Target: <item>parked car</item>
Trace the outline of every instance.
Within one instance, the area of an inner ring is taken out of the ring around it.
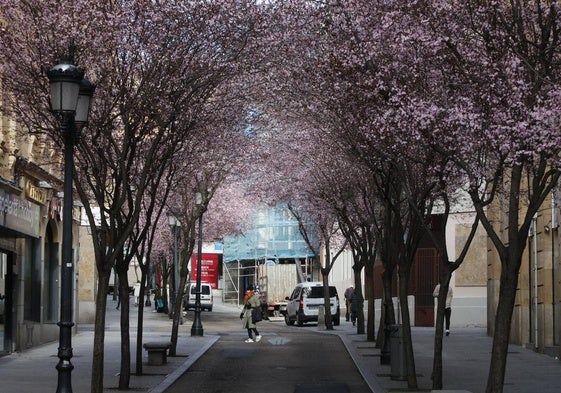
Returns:
[[[201,309],[204,310],[212,311],[213,305],[213,299],[212,288],[210,284],[206,283],[200,283],[200,289],[201,293],[200,296],[200,301]],[[196,296],[196,284],[194,283],[189,284],[187,293],[183,296],[183,306],[186,311],[191,309],[195,310]]]
[[[304,323],[318,321],[318,315],[319,307],[324,305],[324,288],[322,282],[305,282],[296,285],[290,296],[286,297],[287,303],[285,318],[285,323],[292,326],[296,322],[298,326],[302,326]],[[340,307],[338,294],[335,286],[329,286],[330,306],[333,324],[340,325]]]

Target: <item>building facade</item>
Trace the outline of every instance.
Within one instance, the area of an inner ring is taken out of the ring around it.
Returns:
[[[465,259],[457,270],[452,274],[450,285],[453,291],[451,328],[476,327],[487,327],[487,297],[486,292],[487,276],[486,272],[487,260],[487,237],[483,228],[479,226]],[[421,242],[415,256],[415,261],[410,273],[409,292],[408,299],[410,319],[413,326],[419,326],[430,327],[435,326],[436,312],[436,300],[433,296],[433,292],[439,281],[440,257],[437,249],[427,235]],[[444,232],[449,259],[455,261],[462,251],[471,230],[475,214],[472,210],[466,209],[465,205],[456,207],[456,211],[450,215],[444,228],[440,215],[433,216],[432,230],[440,233]],[[381,262],[377,261],[375,265],[374,281],[376,320],[380,318],[381,312],[382,290],[382,274],[383,268]],[[393,293],[394,308],[398,311],[397,267],[394,273]],[[401,316],[395,315],[399,322]]]
[[[22,131],[12,119],[0,115],[0,200],[2,216],[0,220],[0,351],[7,354],[58,339],[59,332],[60,294],[60,259],[62,239],[62,219],[69,219],[78,224],[79,206],[75,209],[73,217],[62,217],[62,185],[60,168],[61,154],[44,134],[34,134]],[[75,229],[74,262],[78,262],[78,246],[77,225],[73,225]]]
[[[558,189],[551,194],[549,198],[545,200],[538,213],[534,218],[522,260],[518,280],[516,301],[513,313],[510,342],[514,344],[525,346],[541,353],[549,353],[557,356],[561,355],[559,348],[561,329],[561,258],[559,221],[561,201],[561,191]],[[498,302],[501,265],[497,253],[489,242],[488,275],[488,294],[489,322],[488,326],[489,334],[493,334],[493,330],[496,308]]]

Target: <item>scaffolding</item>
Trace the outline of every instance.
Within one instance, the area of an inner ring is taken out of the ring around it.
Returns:
[[[286,207],[279,206],[260,210],[256,213],[252,226],[244,234],[235,236],[227,236],[224,240],[223,264],[224,268],[224,302],[239,304],[243,293],[248,286],[258,284],[257,274],[259,265],[264,264],[270,265],[303,263],[301,270],[303,278],[312,277],[312,260],[314,256],[300,233],[297,220],[291,214]]]

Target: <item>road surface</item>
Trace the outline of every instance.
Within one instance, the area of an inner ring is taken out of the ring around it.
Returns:
[[[317,324],[307,324],[302,327],[287,326],[281,321],[264,321],[257,324],[262,340],[258,343],[244,343],[248,333],[241,327],[238,312],[229,308],[215,307],[214,312],[203,312],[201,316],[205,334],[218,334],[221,338],[168,389],[165,393],[184,393],[188,392],[207,393],[293,393],[372,393],[361,376],[338,336],[318,333]],[[192,320],[191,310],[186,318]]]

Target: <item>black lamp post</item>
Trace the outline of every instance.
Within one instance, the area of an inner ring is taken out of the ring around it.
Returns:
[[[174,304],[173,302],[177,300],[179,281],[178,256],[178,238],[179,230],[181,223],[177,217],[172,213],[168,213],[168,223],[172,232],[173,238],[173,259],[174,269],[173,273],[174,279],[174,292],[172,298],[172,310],[174,310]],[[173,312],[170,312],[170,318],[174,317],[173,316]],[[182,315],[180,312],[180,320],[182,323]]]
[[[203,336],[204,332],[203,327],[201,321],[201,303],[200,299],[201,291],[201,265],[202,243],[202,221],[203,211],[201,207],[202,203],[202,196],[200,192],[197,192],[195,196],[195,205],[199,208],[198,227],[198,241],[197,264],[196,290],[195,313],[193,324],[191,330],[191,336]]]
[[[72,182],[73,168],[73,150],[79,139],[82,128],[88,124],[90,101],[96,86],[84,78],[84,70],[74,63],[74,57],[75,47],[72,43],[69,47],[69,54],[47,72],[50,84],[50,98],[51,110],[61,123],[61,132],[64,139],[64,180],[63,221],[61,275],[61,308],[59,325],[60,329],[58,355],[59,361],[56,367],[58,371],[58,378],[57,393],[72,392],[71,379],[71,373],[74,367],[71,362],[72,354],[71,340],[73,321],[73,293],[74,265],[72,247],[73,186]]]

